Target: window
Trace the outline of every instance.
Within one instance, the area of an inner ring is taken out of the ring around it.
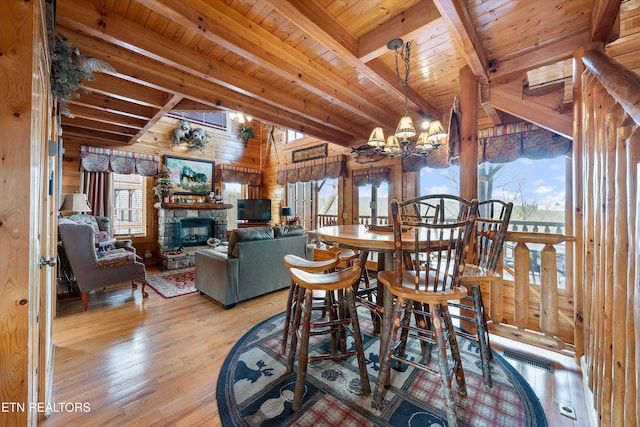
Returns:
[[[329,224],[337,224],[338,220],[338,178],[328,178],[321,181],[301,182],[292,184],[288,184],[288,206],[292,208],[293,215],[298,217],[305,229],[312,230],[321,226]]]
[[[481,163],[478,167],[478,200],[500,199],[514,204],[509,226],[509,231],[566,234],[565,220],[566,216],[566,177],[570,172],[565,156],[555,158],[534,160],[523,158],[507,163]],[[420,171],[420,195],[440,193],[459,194],[459,165],[440,170],[425,168]],[[529,243],[530,257],[531,283],[540,283],[540,256],[543,244]],[[556,244],[559,286],[564,289],[566,261],[566,244]],[[515,244],[506,241],[504,251],[504,262],[507,267],[513,267]]]
[[[136,174],[125,175],[114,173],[112,174],[113,186],[113,212],[112,219],[114,235],[144,235],[146,228],[146,208],[147,180],[146,178]]]
[[[185,119],[191,122],[196,123],[218,129],[225,130],[227,129],[227,115],[225,112],[217,111],[213,112],[209,111],[176,112],[172,111],[166,115],[180,119]]]
[[[286,142],[289,143],[305,137],[306,135],[300,132],[295,131],[290,129],[287,129],[286,136]]]
[[[247,187],[245,184],[233,183],[226,183],[222,182],[222,195],[224,203],[228,204],[232,204],[234,208],[227,210],[227,229],[231,230],[237,228],[237,200],[246,198],[247,192]]]
[[[388,218],[389,196],[389,182],[383,182],[378,186],[370,184],[356,187],[358,190],[358,218],[359,224],[368,224],[385,225],[390,223]]]

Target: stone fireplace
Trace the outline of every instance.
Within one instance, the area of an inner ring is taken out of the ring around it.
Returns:
[[[209,247],[206,242],[210,238],[216,238],[222,241],[227,241],[227,209],[234,207],[229,204],[201,203],[182,204],[174,203],[163,203],[158,211],[158,250],[160,265],[166,269],[173,269],[187,267],[195,265],[195,250]]]

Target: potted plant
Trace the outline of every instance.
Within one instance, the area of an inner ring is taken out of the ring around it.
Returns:
[[[243,125],[240,130],[240,137],[243,141],[246,149],[247,145],[248,147],[248,140],[251,138],[255,137],[255,133],[253,127],[247,125]]]
[[[155,196],[159,198],[161,204],[164,200],[166,202],[165,198],[170,195],[174,194],[175,189],[171,180],[171,171],[166,165],[161,167],[155,177],[156,181],[154,186],[152,189]]]

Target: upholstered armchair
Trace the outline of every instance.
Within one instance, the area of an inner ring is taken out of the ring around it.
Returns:
[[[138,256],[133,252],[120,248],[113,250],[98,252],[95,248],[95,231],[91,225],[75,223],[66,221],[57,225],[63,247],[81,293],[84,312],[88,307],[88,291],[132,280],[133,289],[137,288],[138,281],[142,284],[142,291],[143,298],[149,296],[145,290],[146,283],[146,274],[145,265],[137,260]]]
[[[76,223],[86,224],[91,225],[95,233],[94,237],[97,249],[104,250],[121,248],[135,253],[136,251],[132,244],[132,240],[128,239],[120,240],[113,239],[113,231],[111,225],[110,218],[105,216],[99,216],[83,214],[74,214],[64,218],[64,222],[70,220]]]

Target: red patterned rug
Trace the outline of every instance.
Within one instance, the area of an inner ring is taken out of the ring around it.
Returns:
[[[190,294],[197,292],[195,285],[195,271],[194,267],[172,270],[148,276],[147,281],[148,285],[161,296],[164,298],[170,298]]]
[[[362,394],[355,356],[339,362],[326,360],[312,363],[308,366],[303,405],[300,411],[292,412],[291,407],[296,374],[286,374],[287,358],[279,354],[285,314],[281,313],[263,321],[242,337],[233,348],[222,366],[216,392],[222,427],[289,426],[380,426],[384,427],[413,426],[444,427],[448,425],[439,379],[404,364],[400,370],[392,370],[391,379],[392,383],[385,397],[386,406],[381,411],[372,407],[372,396]],[[477,345],[463,338],[459,338],[468,394],[462,398],[454,389],[459,425],[463,427],[544,427],[548,425],[540,401],[521,375],[496,352],[491,363],[493,386],[490,390],[484,387]],[[379,365],[378,350],[379,338],[371,333],[372,328],[369,311],[359,308],[358,312],[363,335],[367,366],[372,390],[375,386]],[[330,349],[329,339],[314,337],[311,352]],[[421,358],[420,344],[410,343],[406,354],[414,353],[416,358]],[[348,345],[353,348],[353,340],[349,338]],[[437,355],[432,362],[437,364]]]

